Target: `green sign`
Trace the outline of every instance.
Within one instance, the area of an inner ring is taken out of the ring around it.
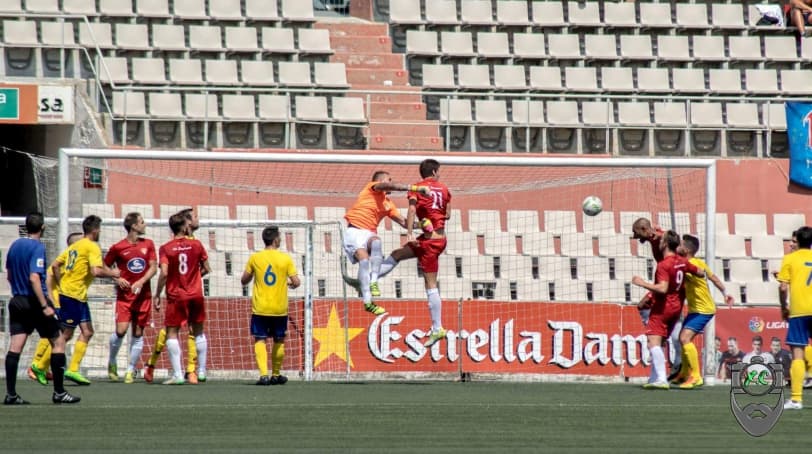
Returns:
[[[0,120],[15,120],[19,119],[19,88],[0,88]]]

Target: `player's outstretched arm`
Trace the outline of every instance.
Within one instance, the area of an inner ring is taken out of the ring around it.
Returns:
[[[117,269],[110,268],[104,265],[98,266],[91,267],[91,271],[94,277],[101,277],[120,278],[120,271]]]
[[[391,191],[408,191],[417,192],[423,195],[430,195],[430,189],[428,186],[410,185],[399,184],[391,182],[379,182],[372,186],[372,189],[376,191],[386,192]]]
[[[727,294],[726,289],[724,285],[717,275],[713,274],[709,279],[714,285],[723,295],[725,301],[728,306],[733,305],[734,301],[733,297]]]
[[[658,282],[654,284],[647,282],[640,276],[633,276],[631,283],[635,285],[639,286],[653,292],[664,294],[667,292],[669,281],[666,280]]]

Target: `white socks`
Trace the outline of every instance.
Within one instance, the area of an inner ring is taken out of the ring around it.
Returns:
[[[377,282],[379,277],[380,272],[383,259],[383,256],[381,240],[378,238],[374,238],[370,243],[370,257],[371,273],[370,282]]]
[[[202,376],[206,375],[207,348],[207,339],[205,334],[201,334],[195,337],[195,344],[197,352],[198,368],[198,374]]]
[[[372,302],[372,298],[371,293],[369,288],[370,284],[370,262],[367,258],[359,261],[358,278],[364,304],[369,304]]]
[[[173,371],[173,377],[182,379],[184,376],[183,371],[181,367],[181,352],[179,343],[177,338],[171,338],[166,340],[166,348],[169,354],[170,361]]]
[[[127,372],[134,372],[143,350],[144,341],[142,336],[140,337],[133,337],[130,350],[129,361]]]
[[[378,279],[382,278],[392,271],[398,264],[399,262],[390,255],[386,257],[383,261],[380,267],[380,271],[378,275]]]
[[[108,364],[118,364],[116,359],[121,346],[123,342],[123,337],[118,337],[117,332],[113,332],[109,340],[109,355]]]
[[[665,358],[663,350],[661,346],[650,347],[652,366],[653,372],[654,370],[655,383],[663,383],[667,382]]]
[[[428,302],[432,323],[432,330],[435,331],[442,327],[441,316],[442,303],[440,298],[439,289],[435,288],[427,289],[426,292],[428,298]]]

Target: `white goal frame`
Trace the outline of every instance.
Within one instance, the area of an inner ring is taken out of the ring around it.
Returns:
[[[714,263],[715,239],[716,187],[716,163],[714,159],[665,158],[630,158],[553,157],[548,155],[528,156],[505,155],[501,156],[477,156],[473,154],[436,154],[416,155],[317,153],[260,153],[159,150],[130,150],[61,148],[59,152],[58,185],[58,238],[67,237],[69,223],[70,189],[70,164],[72,158],[97,159],[119,159],[199,161],[326,163],[331,164],[380,164],[417,165],[423,160],[429,157],[436,159],[442,164],[460,166],[557,167],[665,168],[687,168],[704,169],[706,173],[705,259],[707,263]],[[312,285],[306,281],[304,304],[304,379],[310,381],[313,377],[312,313],[313,305]],[[706,345],[710,345],[706,339],[714,340],[715,326],[711,322],[705,332]],[[309,277],[308,268],[312,269],[312,250],[305,266],[305,278]],[[706,359],[712,357],[713,350],[706,347]]]

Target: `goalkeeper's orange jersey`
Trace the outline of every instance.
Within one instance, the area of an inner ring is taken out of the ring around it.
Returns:
[[[399,213],[393,202],[388,198],[385,192],[373,190],[373,186],[379,182],[370,182],[363,188],[354,204],[347,212],[344,217],[348,224],[357,228],[371,231],[377,233],[377,227],[383,218],[397,216]]]

